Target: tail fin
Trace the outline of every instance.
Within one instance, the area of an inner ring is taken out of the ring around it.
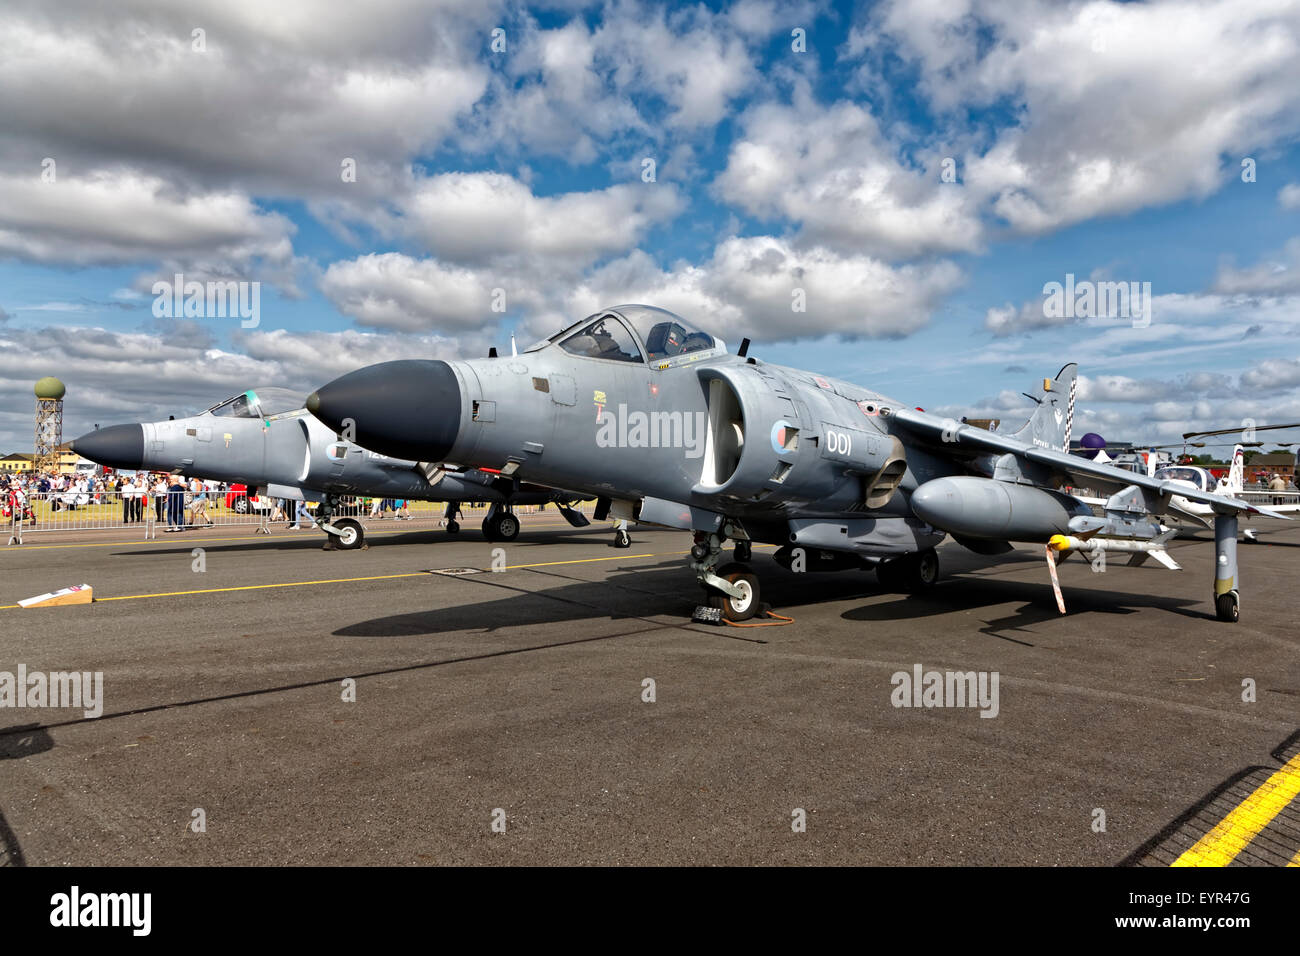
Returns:
[[[1236,495],[1244,490],[1244,450],[1242,444],[1236,444],[1228,473],[1220,482],[1217,491],[1232,495]]]
[[[1035,394],[1023,393],[1039,404],[1025,424],[1010,436],[1045,448],[1068,452],[1071,439],[1077,382],[1077,364],[1069,363],[1060,370],[1054,379],[1043,378]]]

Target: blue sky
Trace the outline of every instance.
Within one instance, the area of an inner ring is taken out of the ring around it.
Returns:
[[[660,303],[767,358],[856,381],[943,413],[1023,418],[1029,383],[1073,359],[1082,367],[1081,425],[1118,440],[1167,441],[1190,429],[1300,419],[1300,14],[1295,6],[1255,2],[1070,3],[986,2],[846,4],[742,2],[701,5],[437,3],[285,4],[271,21],[258,3],[126,4],[109,11],[87,0],[54,15],[38,3],[10,3],[0,45],[0,452],[30,448],[33,380],[55,373],[69,385],[65,433],[199,409],[252,384],[285,384],[306,390],[354,367],[394,357],[477,355],[517,334],[527,341],[613,301]],[[228,318],[155,318],[152,284],[179,271],[188,279],[260,282],[263,300],[255,330]],[[1151,283],[1150,326],[1121,313],[1058,321],[1043,313],[1043,286],[1070,273],[1079,281]],[[507,312],[490,310],[494,289],[504,290]],[[54,182],[41,178],[44,158],[56,160]],[[340,177],[346,159],[356,160],[356,182]],[[805,293],[806,312],[791,310],[794,289]]]

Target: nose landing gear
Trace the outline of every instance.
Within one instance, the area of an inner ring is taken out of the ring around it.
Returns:
[[[695,544],[691,550],[691,565],[697,573],[697,579],[708,595],[709,606],[720,611],[722,619],[735,623],[747,621],[760,611],[760,588],[758,578],[749,569],[747,564],[736,561],[714,571],[722,555],[722,545],[727,535],[720,532],[695,531]],[[736,542],[736,556],[748,558],[752,553],[750,540],[739,537]],[[743,533],[729,525],[727,530]]]
[[[322,500],[316,514],[318,526],[327,534],[323,550],[354,550],[362,547],[364,542],[364,529],[358,520],[347,518],[333,520],[332,516],[339,506],[338,496],[329,495]]]

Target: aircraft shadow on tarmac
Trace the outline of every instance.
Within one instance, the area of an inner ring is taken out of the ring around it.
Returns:
[[[7,867],[21,867],[26,865],[21,847],[15,835],[9,826],[2,812],[0,812],[0,868]]]
[[[0,727],[0,760],[21,759],[50,750],[54,747],[54,740],[40,724],[26,724],[9,727]]]
[[[902,621],[959,611],[980,609],[1019,601],[1024,603],[1009,616],[988,622],[984,632],[994,633],[999,630],[1026,626],[1060,618],[1050,585],[979,577],[954,576],[943,580],[929,593],[912,595],[899,595],[898,600],[868,605],[845,612],[842,617],[847,620],[870,622]],[[1215,616],[1208,611],[1190,611],[1201,602],[1144,592],[1096,591],[1069,588],[1069,582],[1063,582],[1063,593],[1069,616],[1077,616],[1085,613],[1132,614],[1143,608],[1154,608],[1197,618],[1211,619]]]
[[[592,580],[571,577],[562,570],[525,569],[521,572],[538,576],[530,579],[487,572],[463,577],[464,587],[481,589],[485,601],[394,615],[344,625],[333,632],[334,636],[367,638],[425,635],[558,623],[599,618],[619,619],[676,616],[684,626],[704,596],[688,567],[674,559]],[[1022,630],[1060,617],[1049,585],[952,574],[926,595],[907,595],[883,590],[870,571],[811,575],[793,573],[756,554],[753,566],[763,585],[762,600],[778,611],[813,604],[888,596],[894,599],[862,605],[841,614],[843,620],[867,622],[900,622],[953,612],[1020,602],[1013,614],[988,622],[982,631],[1002,638],[1005,630]],[[1142,608],[1156,608],[1204,620],[1214,614],[1192,609],[1199,602],[1141,592],[1096,592],[1071,589],[1066,585],[1067,605],[1071,613],[1131,614]]]
[[[55,744],[49,732],[36,723],[0,728],[0,760],[20,759],[52,749]],[[25,866],[26,862],[20,844],[0,810],[0,868]]]
[[[669,561],[592,581],[567,577],[560,572],[523,570],[499,575],[487,571],[458,579],[468,588],[474,588],[486,599],[481,602],[388,616],[341,627],[332,633],[337,637],[386,637],[441,634],[462,631],[494,631],[500,628],[539,625],[598,618],[629,619],[681,614],[685,624],[703,595],[694,583],[692,572],[678,561]],[[549,582],[570,582],[548,587]]]

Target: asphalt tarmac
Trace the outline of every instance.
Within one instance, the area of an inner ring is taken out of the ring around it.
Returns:
[[[614,550],[607,528],[571,530],[552,512],[526,518],[516,543],[489,545],[471,524],[459,535],[390,521],[372,522],[366,551],[325,551],[313,531],[197,530],[144,542],[120,532],[34,535],[0,555],[0,670],[103,672],[103,716],[87,719],[79,709],[0,709],[0,864],[889,864],[1167,865],[1177,860],[1266,866],[1300,860],[1300,641],[1296,624],[1300,528],[1265,529],[1259,544],[1241,546],[1243,617],[1235,626],[1214,620],[1212,536],[1176,541],[1171,552],[1186,570],[1110,565],[1100,574],[1077,555],[1059,569],[1068,613],[1058,614],[1042,552],[1025,547],[999,561],[944,544],[941,583],[924,597],[883,592],[870,572],[791,574],[756,547],[753,564],[767,601],[794,624],[746,629],[689,623],[701,593],[685,563],[689,534],[634,530],[631,550]],[[895,676],[916,669],[997,675],[991,706],[900,707]],[[81,582],[94,586],[94,605],[20,610],[16,600]]]

